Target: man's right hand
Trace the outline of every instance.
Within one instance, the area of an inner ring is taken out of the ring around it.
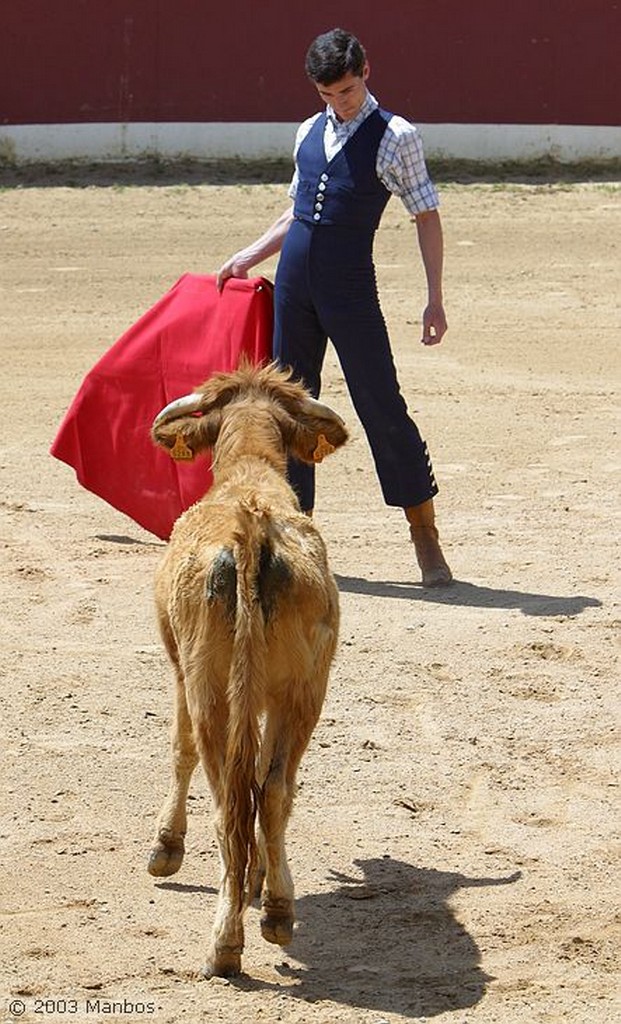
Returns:
[[[232,277],[244,279],[248,277],[248,272],[241,264],[237,253],[221,266],[217,274],[217,278],[216,282],[218,291],[222,291],[224,284],[227,279]]]

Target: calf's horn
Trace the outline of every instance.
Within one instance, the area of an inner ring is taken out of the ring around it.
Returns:
[[[199,411],[201,407],[202,395],[193,393],[181,397],[171,402],[160,411],[155,418],[153,424],[154,428],[186,415]]]
[[[153,423],[154,428],[186,415],[201,411],[202,394],[192,393],[173,400],[157,414]],[[343,424],[343,419],[328,406],[309,396],[303,400],[302,406],[305,411],[310,414],[336,420]]]
[[[345,423],[340,416],[332,409],[328,406],[311,397],[309,397],[304,399],[303,406],[307,412],[318,416],[322,416],[330,419],[334,419],[343,424]]]

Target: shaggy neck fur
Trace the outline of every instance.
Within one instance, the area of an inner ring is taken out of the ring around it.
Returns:
[[[234,473],[241,463],[257,459],[266,463],[283,476],[286,471],[286,458],[283,440],[278,422],[274,415],[273,405],[268,400],[241,401],[233,403],[223,412],[223,420],[214,451],[213,469],[214,479],[219,480]]]

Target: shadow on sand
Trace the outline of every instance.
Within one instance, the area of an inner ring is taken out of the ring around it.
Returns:
[[[124,546],[155,547],[159,547],[163,548],[166,542],[155,539],[146,541],[132,537],[128,535],[104,534],[95,534],[97,540]]]
[[[333,872],[334,889],[326,893],[312,894],[296,899],[297,924],[292,944],[282,951],[282,961],[276,968],[283,978],[283,984],[266,982],[244,973],[230,983],[243,991],[286,991],[290,997],[311,1003],[327,1000],[380,1013],[395,1013],[407,1017],[430,1017],[476,1005],[483,997],[491,977],[482,969],[480,950],[473,938],[456,918],[448,901],[462,888],[498,886],[516,883],[520,872],[504,877],[470,878],[460,874],[421,868],[386,857],[354,862],[361,875],[353,878]],[[211,887],[165,882],[157,887],[178,892],[215,892]],[[246,928],[258,927],[256,915],[247,915]]]
[[[279,969],[282,976],[296,982],[289,990],[292,996],[312,1003],[325,999],[374,1011],[398,1013],[405,1017],[431,1016],[474,1006],[482,999],[491,977],[482,970],[480,952],[474,939],[457,920],[448,901],[461,888],[511,884],[519,879],[519,873],[503,878],[469,878],[460,874],[415,867],[387,858],[354,861],[363,878],[332,874],[339,886],[332,892],[301,897],[296,902],[297,925],[292,945],[283,951],[283,963]],[[265,988],[265,984],[242,975],[236,984],[246,989]]]
[[[343,576],[336,574],[335,578],[339,589],[343,593],[351,593],[446,605],[506,609],[519,609],[523,614],[533,616],[574,616],[582,613],[588,607],[602,607],[602,602],[596,598],[580,595],[566,597],[504,589],[499,589],[458,581],[446,588],[426,589],[419,584],[410,582],[368,580],[356,577]]]

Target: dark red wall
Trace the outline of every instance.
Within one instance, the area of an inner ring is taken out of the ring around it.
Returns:
[[[0,11],[0,124],[150,121],[297,121],[319,107],[314,92],[303,71],[304,52],[314,36],[337,23],[357,33],[367,48],[372,67],[370,85],[385,106],[420,122],[580,124],[620,125],[621,117],[621,0],[386,0],[376,5],[344,0],[339,2],[280,0],[227,3],[198,0],[5,0]]]

